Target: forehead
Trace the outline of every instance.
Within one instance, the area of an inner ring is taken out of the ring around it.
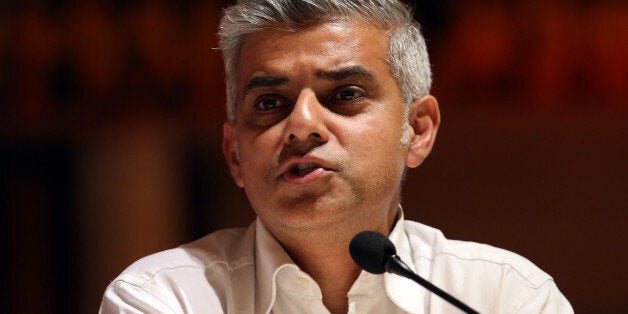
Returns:
[[[238,85],[241,93],[243,85],[252,77],[259,75],[285,75],[292,76],[312,74],[328,71],[335,68],[359,65],[378,75],[389,74],[387,59],[388,47],[388,35],[381,28],[360,20],[337,20],[317,23],[299,30],[290,30],[286,27],[269,28],[249,36],[242,46],[238,61]]]

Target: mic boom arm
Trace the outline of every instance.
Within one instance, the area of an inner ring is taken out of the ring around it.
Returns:
[[[479,313],[468,306],[451,295],[424,279],[414,272],[396,255],[392,255],[385,264],[386,271],[392,273],[405,277],[414,281],[458,308],[466,313],[473,314],[477,314]]]

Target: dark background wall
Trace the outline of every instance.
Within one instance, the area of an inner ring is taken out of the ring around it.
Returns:
[[[223,71],[215,35],[222,1],[52,1],[7,1],[0,5],[0,230],[2,257],[0,261],[1,308],[14,313],[79,313],[96,311],[105,285],[136,258],[189,241],[221,227],[246,226],[254,217],[244,195],[230,180],[220,150],[224,98]],[[404,206],[407,217],[442,229],[448,237],[489,243],[523,254],[553,276],[578,313],[625,313],[628,254],[626,250],[628,167],[628,6],[625,1],[418,1],[417,18],[422,22],[433,62],[435,94],[440,102],[444,119],[435,150],[424,166],[410,172],[404,191]]]

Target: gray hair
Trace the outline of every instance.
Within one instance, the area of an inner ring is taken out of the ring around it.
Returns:
[[[250,35],[271,27],[287,26],[291,29],[300,29],[319,22],[329,21],[340,18],[359,18],[374,24],[389,33],[388,61],[390,69],[400,88],[407,111],[412,101],[429,94],[431,86],[431,71],[425,41],[421,34],[419,24],[414,21],[408,8],[399,0],[238,0],[237,4],[225,9],[220,25],[219,36],[226,74],[227,116],[229,122],[234,123],[235,117],[235,108],[238,94],[237,85],[237,62],[241,46]]]

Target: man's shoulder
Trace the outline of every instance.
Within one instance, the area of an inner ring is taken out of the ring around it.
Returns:
[[[153,279],[157,276],[183,272],[196,271],[204,272],[211,268],[237,269],[247,265],[252,265],[254,258],[254,227],[247,228],[233,228],[218,230],[199,239],[176,248],[170,249],[149,255],[138,260],[125,269],[118,278],[141,284]]]
[[[414,259],[426,259],[431,261],[433,269],[437,270],[441,268],[459,268],[465,270],[487,272],[495,272],[501,275],[505,273],[513,273],[512,275],[527,282],[534,287],[539,287],[553,278],[528,259],[514,252],[486,244],[468,241],[455,240],[447,239],[440,230],[412,221],[407,221],[404,227],[411,242],[415,242],[414,249],[421,243],[422,247],[414,250]]]
[[[442,289],[461,299],[473,308],[481,312],[498,313],[540,312],[547,313],[573,313],[570,304],[557,288],[551,276],[521,255],[489,245],[473,242],[447,239],[440,230],[416,222],[406,221],[403,227],[410,245],[412,258],[417,272]],[[440,300],[432,300],[430,308],[436,312],[442,312],[449,308]]]
[[[135,262],[120,274],[106,289],[101,305],[101,313],[134,312],[138,310],[142,312],[186,312],[195,311],[213,313],[225,312],[228,307],[228,295],[234,291],[244,291],[252,296],[253,289],[250,281],[232,280],[234,278],[252,278],[254,274],[254,251],[255,223],[248,228],[236,228],[219,230],[193,242],[184,245],[147,256]],[[242,304],[243,308],[252,303],[248,300]]]

